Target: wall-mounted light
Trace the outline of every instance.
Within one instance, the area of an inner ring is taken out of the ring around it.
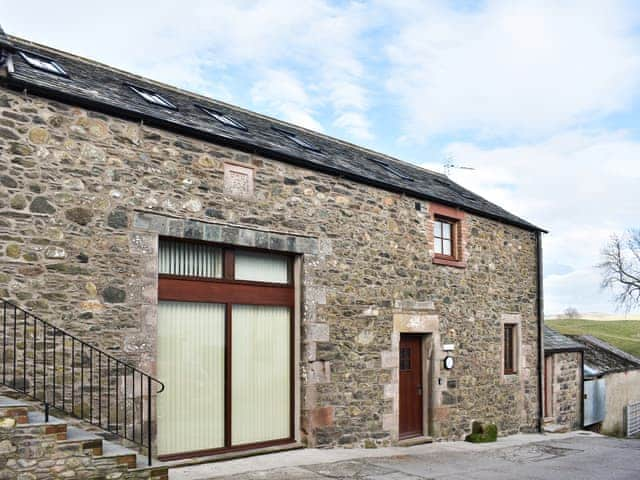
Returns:
[[[448,355],[444,359],[444,368],[448,370],[452,369],[454,365],[454,358]]]

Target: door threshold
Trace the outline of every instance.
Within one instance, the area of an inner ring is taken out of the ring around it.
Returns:
[[[170,461],[163,461],[162,465],[171,468],[175,468],[217,462],[248,457],[284,451],[304,448],[306,446],[300,442],[289,443],[264,447],[260,447],[252,449],[242,450],[223,452],[206,456],[202,456]]]
[[[433,443],[433,438],[429,436],[420,435],[418,436],[401,439],[397,442],[397,446],[403,447],[407,447],[424,444]]]

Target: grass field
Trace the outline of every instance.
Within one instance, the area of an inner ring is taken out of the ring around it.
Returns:
[[[577,320],[561,319],[563,320],[547,320],[545,323],[552,328],[561,333],[575,335],[592,335],[633,355],[640,357],[640,320],[617,320],[608,321],[586,320],[581,319]]]

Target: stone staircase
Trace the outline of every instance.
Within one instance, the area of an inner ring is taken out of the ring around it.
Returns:
[[[90,431],[79,422],[63,420],[50,415],[47,422],[37,403],[13,399],[6,396],[0,396],[0,479],[34,480],[39,479],[89,479],[96,480],[135,479],[168,480],[168,467],[163,465],[147,466],[147,458],[128,448],[106,439],[97,432]]]

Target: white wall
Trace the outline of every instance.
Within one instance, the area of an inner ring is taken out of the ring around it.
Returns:
[[[640,370],[634,370],[625,372],[609,374],[605,376],[606,382],[606,415],[600,431],[605,434],[621,436],[625,435],[624,412],[624,408],[629,402],[636,401],[640,401]]]

